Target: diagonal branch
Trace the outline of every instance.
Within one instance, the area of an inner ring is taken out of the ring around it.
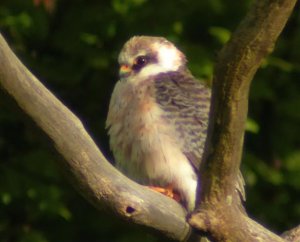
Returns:
[[[66,160],[62,162],[74,182],[75,187],[91,202],[98,208],[108,207],[121,217],[141,225],[160,232],[167,237],[177,240],[182,240],[188,236],[190,228],[185,219],[186,213],[182,207],[174,201],[158,193],[152,191],[141,186],[127,178],[119,172],[107,161],[86,131],[78,118],[69,110],[46,88],[41,84],[17,58],[9,48],[2,36],[0,34],[0,83],[5,90],[16,100],[19,105],[40,127],[53,141],[57,150]]]
[[[300,225],[298,225],[298,226],[290,230],[285,232],[281,235],[286,241],[295,242],[300,241]]]
[[[201,202],[198,211],[191,217],[190,222],[193,226],[203,231],[208,231],[219,241],[224,241],[229,238],[233,241],[257,241],[260,237],[264,241],[283,241],[280,237],[273,234],[251,220],[240,211],[240,198],[236,190],[239,179],[239,169],[241,158],[245,125],[248,107],[248,94],[251,81],[262,61],[273,49],[275,42],[285,25],[296,3],[296,0],[256,0],[247,15],[220,54],[215,69],[213,84],[212,105],[208,140],[206,150],[206,158],[200,170],[201,190],[200,196]],[[242,190],[240,184],[238,189]]]

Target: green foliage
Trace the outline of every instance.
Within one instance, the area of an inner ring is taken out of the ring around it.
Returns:
[[[24,64],[70,108],[80,117],[86,127],[107,156],[111,158],[104,126],[110,94],[117,78],[118,69],[117,56],[122,45],[129,37],[140,34],[164,36],[177,44],[187,56],[190,68],[197,78],[211,79],[216,54],[228,39],[246,12],[251,1],[208,0],[198,1],[188,0],[172,1],[122,0],[100,1],[57,1],[53,10],[49,12],[41,5],[35,6],[31,0],[4,0],[0,6],[0,29]],[[117,219],[109,213],[97,211],[77,194],[62,175],[55,161],[62,158],[56,155],[48,138],[27,118],[10,98],[1,91],[0,98],[0,241],[32,241],[36,242],[59,241],[157,241],[157,239]],[[300,183],[300,111],[300,64],[300,30],[299,7],[292,17],[286,29],[278,42],[274,53],[266,59],[255,77],[250,94],[249,116],[245,141],[245,150],[242,167],[247,185],[247,207],[250,214],[271,229],[280,232],[296,224],[300,215],[299,195]]]

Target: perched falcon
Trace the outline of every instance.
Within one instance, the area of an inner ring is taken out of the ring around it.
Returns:
[[[204,83],[195,79],[187,68],[185,55],[170,42],[164,38],[160,37],[137,36],[130,39],[124,46],[119,56],[120,72],[120,78],[115,87],[112,95],[106,124],[110,138],[110,143],[118,168],[131,178],[142,184],[172,190],[173,194],[178,194],[183,205],[190,211],[194,209],[197,183],[197,170],[201,161],[207,130],[211,91]]]

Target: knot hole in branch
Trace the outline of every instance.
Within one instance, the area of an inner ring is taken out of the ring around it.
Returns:
[[[133,214],[136,210],[136,209],[131,206],[127,206],[126,209],[126,213],[129,215]]]

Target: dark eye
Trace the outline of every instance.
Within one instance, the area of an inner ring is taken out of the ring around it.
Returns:
[[[137,71],[139,70],[147,64],[149,59],[148,58],[147,56],[140,56],[136,57],[133,67],[133,69]]]

